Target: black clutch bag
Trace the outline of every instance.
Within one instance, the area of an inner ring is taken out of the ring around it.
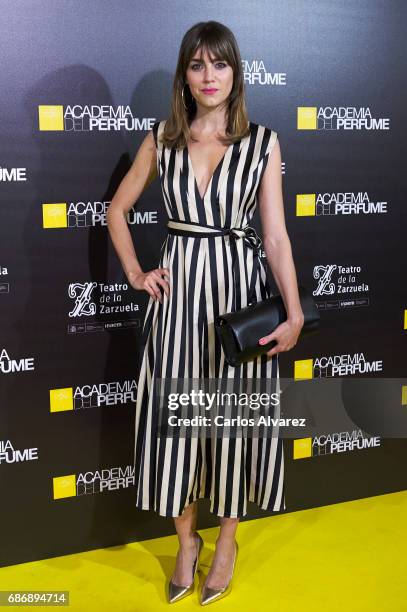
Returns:
[[[283,300],[280,295],[274,295],[262,301],[250,304],[243,309],[217,316],[214,323],[224,351],[226,360],[231,366],[238,366],[244,362],[252,360],[275,346],[277,342],[273,340],[264,345],[259,345],[258,340],[263,336],[270,334],[278,325],[287,320],[287,315]],[[318,330],[320,317],[316,304],[312,296],[304,286],[298,286],[301,306],[304,316],[304,324],[299,336],[302,336]]]

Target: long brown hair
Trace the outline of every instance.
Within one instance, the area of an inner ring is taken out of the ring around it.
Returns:
[[[181,43],[174,80],[170,114],[162,134],[162,142],[165,147],[185,148],[190,136],[190,124],[196,113],[196,103],[185,81],[186,73],[189,63],[195,52],[199,49],[201,58],[205,49],[208,54],[219,60],[224,60],[233,68],[233,86],[228,98],[225,102],[227,106],[226,111],[227,126],[226,131],[227,137],[220,139],[223,144],[228,145],[241,139],[250,133],[247,111],[245,100],[244,79],[240,52],[235,38],[231,30],[217,21],[198,22],[186,32]]]

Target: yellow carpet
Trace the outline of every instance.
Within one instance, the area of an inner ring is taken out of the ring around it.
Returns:
[[[407,492],[401,492],[241,523],[238,528],[237,537],[240,547],[231,594],[220,601],[207,605],[206,609],[285,612],[350,612],[377,611],[401,612],[407,609],[406,565],[407,533],[406,525],[407,507]],[[183,600],[170,605],[165,602],[165,582],[172,573],[177,547],[177,536],[162,538],[35,562],[0,568],[0,590],[68,590],[70,594],[70,610],[127,611],[187,610],[200,608],[196,592]],[[199,579],[200,585],[209,569],[218,528],[210,528],[200,532],[205,542]],[[35,609],[31,606],[22,609]]]

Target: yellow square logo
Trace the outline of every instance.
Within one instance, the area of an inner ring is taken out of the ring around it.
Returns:
[[[407,385],[402,385],[402,397],[401,404],[403,405],[407,405]]]
[[[404,329],[407,329],[407,309],[405,309],[404,312]]]
[[[62,411],[73,410],[73,388],[62,388],[58,389],[50,389],[50,412],[57,412]]]
[[[297,107],[297,129],[301,130],[306,129],[314,130],[317,129],[317,107]]]
[[[293,458],[298,459],[310,457],[312,456],[312,438],[306,438],[302,439],[295,439],[293,447]]]
[[[59,477],[53,478],[53,493],[54,499],[58,499],[76,496],[76,478],[75,474]]]
[[[60,131],[64,129],[63,105],[39,105],[38,109],[39,117],[39,131]]]
[[[62,228],[67,227],[67,203],[56,203],[52,204],[51,203],[42,205],[43,213],[43,228]]]
[[[307,359],[305,360],[296,360],[294,363],[294,379],[313,379],[313,359]]]
[[[297,194],[296,199],[296,216],[315,216],[316,208],[316,194]]]

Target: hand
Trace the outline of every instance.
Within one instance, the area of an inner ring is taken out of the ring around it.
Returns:
[[[163,288],[167,296],[169,296],[169,285],[167,281],[162,278],[162,276],[167,276],[169,280],[169,272],[168,268],[157,268],[145,273],[143,271],[136,274],[132,274],[129,279],[130,284],[134,289],[141,290],[146,290],[153,299],[158,300],[162,303],[162,296],[160,288],[161,286]]]
[[[266,344],[273,340],[277,340],[277,344],[267,351],[265,354],[271,356],[282,352],[291,350],[296,344],[304,323],[304,316],[300,319],[292,320],[289,319],[277,326],[275,330],[270,334],[259,339],[259,344]]]

